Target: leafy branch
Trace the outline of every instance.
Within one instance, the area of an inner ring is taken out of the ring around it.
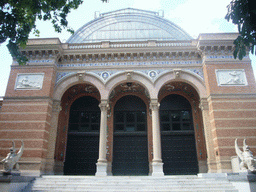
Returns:
[[[235,49],[233,54],[235,59],[238,57],[241,60],[245,57],[248,50],[250,50],[252,54],[256,54],[255,45],[256,47],[256,9],[255,2],[252,0],[232,0],[230,4],[227,6],[228,10],[227,15],[226,13],[225,19],[229,21],[232,20],[232,24],[233,23],[238,26],[238,30],[240,35],[237,38],[234,42],[235,46]]]
[[[51,21],[52,24],[56,32],[61,33],[63,29],[65,29],[73,34],[74,30],[68,26],[67,16],[73,9],[77,9],[83,2],[83,0],[0,0],[0,44],[4,42],[8,39],[8,44],[7,46],[13,58],[17,58],[16,59],[20,65],[24,65],[28,60],[25,56],[21,55],[19,49],[20,47],[25,48],[30,32],[33,32],[36,36],[40,36],[40,32],[37,28],[35,24],[36,20]],[[100,0],[103,2],[107,2],[107,0]]]

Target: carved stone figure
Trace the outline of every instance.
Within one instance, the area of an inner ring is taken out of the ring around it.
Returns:
[[[256,172],[255,163],[256,163],[256,159],[254,159],[252,152],[251,152],[249,147],[246,143],[246,139],[244,139],[243,144],[243,151],[240,150],[237,143],[237,138],[235,141],[235,147],[236,153],[240,159],[241,160],[240,167],[241,170],[249,170],[253,172]]]
[[[242,74],[237,72],[238,71],[234,71],[229,73],[228,73],[231,77],[227,82],[227,84],[239,84],[243,83],[239,76]]]
[[[4,172],[7,173],[11,173],[14,169],[14,171],[18,171],[19,170],[19,166],[17,162],[18,162],[23,153],[24,149],[24,145],[23,140],[22,142],[21,140],[22,144],[20,149],[17,154],[16,151],[14,140],[12,143],[12,148],[10,148],[10,153],[8,153],[6,158],[1,161],[2,164],[3,162]]]

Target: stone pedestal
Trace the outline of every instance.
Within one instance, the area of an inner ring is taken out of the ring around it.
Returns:
[[[163,163],[159,162],[153,162],[152,165],[152,176],[158,176],[156,177],[163,176],[164,176],[163,169]]]
[[[231,159],[232,171],[233,173],[237,173],[240,172],[240,161],[238,157],[239,156],[232,156]]]
[[[97,165],[96,166],[97,168],[95,176],[107,176],[107,170],[108,166],[107,162],[99,162],[95,164]]]

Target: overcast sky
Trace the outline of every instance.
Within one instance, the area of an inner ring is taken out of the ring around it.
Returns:
[[[73,10],[68,16],[69,26],[76,30],[77,30],[88,22],[94,19],[94,15],[97,10],[102,13],[130,7],[133,8],[143,9],[153,11],[157,11],[164,10],[164,18],[173,22],[185,30],[189,34],[196,39],[200,33],[236,32],[237,32],[237,27],[232,24],[227,22],[224,18],[227,11],[227,6],[231,0],[155,0],[109,0],[109,3],[103,3],[99,0],[84,0],[84,3],[77,10]],[[6,43],[3,43],[0,47],[0,63],[1,69],[0,82],[0,96],[4,96],[9,76],[12,59],[6,47]],[[70,33],[64,31],[60,34],[55,32],[50,22],[37,21],[37,26],[40,31],[40,38],[53,37],[58,37],[63,43],[70,37]],[[254,70],[256,70],[256,61],[255,56],[251,57]],[[35,38],[32,33],[29,38]]]

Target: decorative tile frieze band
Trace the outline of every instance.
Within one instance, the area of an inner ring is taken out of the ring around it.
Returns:
[[[111,66],[137,66],[150,65],[154,66],[155,65],[169,65],[186,64],[199,64],[203,63],[200,61],[196,61],[196,60],[194,61],[163,61],[141,62],[118,62],[100,63],[86,63],[80,64],[57,64],[57,67],[61,68],[78,67],[94,67]]]
[[[231,55],[210,55],[205,58],[209,59],[231,59],[235,58]]]
[[[173,71],[173,69],[157,69],[159,70],[153,69],[149,69],[147,70],[134,70],[134,72],[137,72],[142,73],[151,78],[153,81],[163,73]],[[113,75],[119,72],[125,72],[122,70],[110,70],[108,71],[90,71],[86,72],[89,74],[93,74],[98,76],[105,82]],[[77,73],[78,72],[73,71],[70,71],[66,72],[57,72],[55,84],[56,82],[56,84],[67,77]],[[195,69],[191,68],[193,69],[184,69],[184,71],[188,71],[193,73],[197,76],[204,80],[203,70],[201,69]]]
[[[205,57],[208,59],[234,59],[234,56],[232,55],[209,55]],[[249,58],[249,56],[245,56],[244,58]]]
[[[28,64],[33,63],[52,63],[55,61],[50,59],[46,59],[44,60],[31,60],[27,61]],[[18,62],[16,61],[13,62],[16,64],[18,64]]]

